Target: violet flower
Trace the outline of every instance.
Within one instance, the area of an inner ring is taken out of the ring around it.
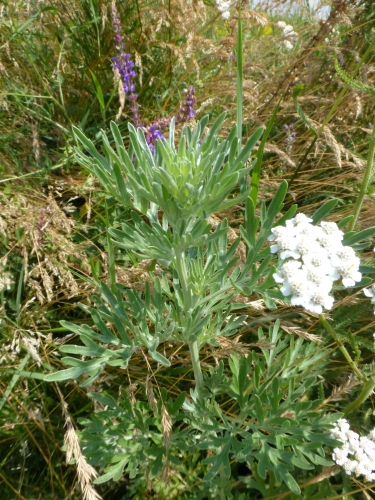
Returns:
[[[142,127],[147,143],[152,153],[154,153],[155,147],[155,143],[157,139],[165,139],[161,129],[168,128],[171,120],[170,118],[160,118],[147,126],[142,126],[139,110],[139,106],[137,102],[138,96],[135,91],[136,90],[135,81],[136,74],[134,68],[134,63],[131,59],[131,55],[125,52],[125,45],[123,41],[123,33],[120,18],[113,0],[112,7],[112,27],[114,34],[114,45],[117,56],[112,58],[113,62],[113,70],[118,72],[121,78],[123,86],[124,94],[128,96],[129,104],[129,108],[132,113],[133,123],[136,128]],[[181,107],[176,116],[176,123],[186,123],[195,116],[195,112],[194,107],[196,102],[195,93],[195,87],[191,86],[185,91],[186,95]]]
[[[195,117],[195,112],[194,107],[196,102],[195,93],[196,88],[194,86],[190,86],[187,90],[185,90],[186,94],[185,99],[182,104],[181,108],[176,116],[176,123],[185,123],[191,119]]]
[[[195,87],[191,86],[185,91],[185,98],[179,111],[176,116],[176,123],[186,123],[195,116],[195,112],[194,107],[196,102],[195,93]],[[161,118],[153,122],[153,124],[147,127],[143,128],[145,135],[146,140],[152,152],[154,152],[155,147],[155,143],[157,139],[163,139],[164,137],[161,130],[163,128],[168,128],[171,120],[171,118]]]
[[[164,135],[162,133],[160,129],[160,127],[157,123],[153,123],[155,124],[143,128],[143,129],[147,143],[152,153],[154,153],[155,147],[155,143],[157,139],[164,139]]]
[[[141,125],[139,111],[139,107],[137,101],[138,96],[135,92],[135,84],[134,80],[136,76],[134,69],[134,63],[131,59],[130,54],[125,53],[125,46],[123,40],[122,28],[119,16],[116,8],[113,2],[112,9],[112,28],[115,35],[114,38],[114,45],[116,53],[116,57],[112,58],[113,62],[113,69],[118,71],[121,77],[125,95],[129,95],[129,99],[130,103],[129,108],[132,113],[134,125],[137,127]]]

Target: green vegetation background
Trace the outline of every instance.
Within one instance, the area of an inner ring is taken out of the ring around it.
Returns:
[[[75,466],[66,464],[63,446],[67,415],[61,403],[65,398],[72,421],[92,413],[92,403],[77,383],[45,384],[38,375],[60,368],[58,346],[72,338],[60,325],[60,319],[83,323],[89,320],[76,303],[89,303],[94,290],[93,277],[107,281],[106,209],[112,227],[127,219],[128,213],[103,192],[98,182],[74,162],[72,125],[78,126],[100,147],[100,129],[107,130],[119,107],[111,64],[113,53],[110,4],[102,0],[4,0],[0,6],[0,340],[1,371],[0,390],[0,499],[80,499]],[[331,219],[337,221],[352,214],[366,160],[374,110],[373,97],[346,86],[335,71],[335,58],[350,75],[365,56],[357,78],[368,86],[375,86],[374,50],[366,54],[375,37],[374,27],[375,9],[372,1],[340,1],[332,2],[329,18],[321,20],[303,3],[293,12],[287,2],[263,2],[254,9],[243,2],[244,45],[243,132],[244,141],[256,128],[267,123],[281,97],[281,107],[265,149],[260,198],[268,202],[283,179],[290,181],[286,208],[294,202],[308,215],[332,197],[340,200]],[[228,111],[227,130],[236,122],[236,8],[229,21],[223,21],[213,1],[138,1],[117,3],[124,30],[126,50],[135,59],[140,109],[146,124],[175,113],[189,84],[197,87],[197,119],[208,113],[213,120],[222,110]],[[239,352],[255,339],[258,326],[280,320],[285,333],[313,340],[323,332],[316,318],[285,305],[272,313],[257,303],[244,304],[244,313],[252,316],[241,342],[205,351],[205,366],[214,365],[217,359]],[[337,332],[356,358],[370,365],[373,358],[374,313],[362,294],[343,294],[330,315]],[[356,394],[356,386],[341,355],[333,349],[330,367],[321,377],[327,409],[341,411]],[[114,373],[104,375],[95,384],[95,391],[105,388],[115,395],[125,391],[132,397],[143,397],[148,368],[145,356],[140,352],[124,377]],[[106,499],[147,498],[181,498],[179,493],[164,495],[162,484],[151,481],[135,485],[126,477],[117,484],[101,485],[100,494]],[[320,469],[296,478],[306,498],[319,498],[319,481],[328,481],[337,498],[363,498],[345,475],[323,476]],[[147,271],[130,252],[120,251],[116,254],[117,280],[142,292]],[[189,383],[188,352],[181,349],[161,383],[174,396]],[[296,111],[292,90],[300,83],[305,87],[298,100],[312,126],[317,129],[335,109],[318,141],[309,149],[314,136]],[[369,189],[358,221],[360,230],[375,225],[373,187]],[[291,24],[300,37],[291,52],[285,49],[278,19]],[[355,416],[360,430],[373,428],[373,412],[371,398]],[[240,206],[216,217],[228,217],[235,236],[244,214]],[[118,124],[125,137],[129,118],[126,107]],[[363,263],[373,263],[371,248],[362,254]],[[357,480],[356,487],[359,492],[366,487]],[[164,347],[170,357],[173,353],[169,346]]]

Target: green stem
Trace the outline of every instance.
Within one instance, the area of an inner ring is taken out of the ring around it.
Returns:
[[[243,88],[243,62],[242,31],[241,6],[241,1],[238,4],[238,27],[237,50],[237,97],[237,124],[238,146],[238,155],[241,151],[242,127]]]
[[[21,323],[20,322],[21,306],[21,297],[22,293],[23,283],[25,268],[25,264],[24,260],[23,260],[18,283],[16,299],[16,312],[17,324]]]
[[[326,319],[323,314],[320,314],[320,318],[321,322],[328,333],[332,336],[348,363],[352,369],[356,374],[362,382],[367,382],[367,380],[360,371],[353,360],[343,344],[335,332]]]
[[[361,210],[365,195],[367,194],[369,185],[372,179],[373,167],[373,163],[375,151],[375,123],[374,121],[372,132],[370,138],[369,149],[365,173],[361,183],[360,190],[354,209],[354,216],[350,224],[349,229],[350,231],[353,230],[356,224]]]
[[[375,368],[372,374],[369,379],[364,385],[361,392],[357,398],[345,409],[344,414],[346,416],[362,404],[371,394],[375,387]]]
[[[180,252],[175,258],[176,270],[178,274],[181,288],[184,300],[184,310],[186,318],[192,312],[193,306],[193,299],[192,292],[189,286],[186,264],[185,254]],[[196,385],[198,392],[203,386],[203,376],[200,363],[198,341],[196,340],[188,342],[188,343]]]
[[[242,9],[241,0],[238,3],[238,26],[237,47],[236,51],[237,61],[237,68],[236,91],[236,109],[238,147],[237,145],[238,156],[241,152],[242,144],[242,133],[243,111],[243,51],[242,28]],[[247,187],[247,182],[245,178],[241,178],[240,181],[240,193],[246,191]]]
[[[22,361],[19,366],[15,371],[13,376],[5,392],[3,397],[0,401],[0,410],[2,409],[7,400],[21,375],[21,373],[26,365],[30,357],[30,353],[27,353],[25,357]]]

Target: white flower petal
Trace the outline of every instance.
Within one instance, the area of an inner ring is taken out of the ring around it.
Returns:
[[[274,280],[278,283],[283,283],[285,279],[283,276],[278,273],[274,273],[273,276]]]
[[[351,287],[355,285],[355,281],[351,278],[344,278],[343,277],[342,282],[345,287]]]

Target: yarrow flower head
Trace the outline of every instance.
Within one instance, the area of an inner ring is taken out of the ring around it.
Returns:
[[[226,20],[229,19],[230,15],[229,9],[231,4],[231,1],[225,0],[216,0],[216,5],[221,14],[222,18],[222,19]]]
[[[284,46],[288,51],[293,50],[294,46],[293,45],[290,41],[286,39],[287,40],[283,40],[283,44]]]
[[[298,38],[298,34],[296,33],[291,25],[287,24],[283,21],[280,21],[276,23],[276,25],[283,30],[283,34],[284,38],[283,42],[284,46],[287,50],[292,50],[294,47],[294,45]]]
[[[273,275],[276,282],[282,284],[280,289],[284,296],[291,296],[291,305],[299,305],[312,312],[321,314],[323,309],[332,309],[334,299],[330,294],[334,282],[340,279],[345,287],[354,286],[356,282],[361,281],[362,276],[358,269],[360,262],[353,249],[342,245],[343,233],[334,222],[321,222],[320,227],[311,224],[312,220],[303,214],[297,214],[295,218],[287,221],[285,226],[277,226],[271,230],[272,233],[267,240],[276,242],[270,247],[271,253],[279,253],[280,265],[278,272]]]
[[[375,479],[375,428],[366,436],[360,436],[355,432],[350,430],[350,426],[346,419],[339,419],[331,433],[331,437],[342,442],[342,446],[334,448],[332,458],[338,465],[342,466],[346,474],[357,476],[363,475],[366,481],[373,482]]]

